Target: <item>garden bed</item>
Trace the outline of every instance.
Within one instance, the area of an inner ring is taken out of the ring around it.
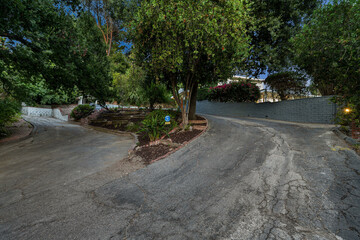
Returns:
[[[197,116],[197,120],[190,121],[190,126],[188,130],[184,130],[176,126],[169,134],[165,134],[156,141],[151,141],[145,132],[139,132],[139,128],[141,123],[150,112],[147,110],[118,110],[116,111],[104,111],[97,115],[97,117],[90,120],[89,125],[95,126],[122,132],[129,132],[137,134],[137,141],[136,146],[131,153],[131,156],[136,156],[141,157],[146,164],[149,164],[162,158],[177,150],[204,132],[207,127],[207,120],[201,116]],[[178,113],[176,121],[180,124],[180,119]]]

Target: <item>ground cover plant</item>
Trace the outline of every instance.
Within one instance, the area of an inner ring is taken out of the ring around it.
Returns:
[[[11,99],[7,98],[1,99],[0,97],[0,138],[6,136],[8,133],[6,127],[10,124],[16,121],[17,121],[18,117],[20,113],[21,105],[17,102]]]
[[[79,120],[88,116],[94,111],[95,107],[93,106],[87,105],[89,104],[85,104],[83,105],[79,105],[73,109],[71,113],[71,117],[75,119],[75,120]]]
[[[139,132],[140,133],[145,133],[146,137],[151,141],[153,141],[157,140],[165,134],[167,134],[173,129],[178,126],[178,123],[176,119],[177,119],[179,114],[177,112],[171,111],[155,110],[148,115],[147,115],[145,119],[141,122],[141,126]],[[170,124],[166,124],[165,119],[166,116],[170,116]]]
[[[208,100],[212,101],[227,102],[253,102],[257,101],[260,97],[260,89],[255,84],[247,82],[232,82],[234,83],[220,85],[215,87],[211,87],[209,90],[208,96]]]

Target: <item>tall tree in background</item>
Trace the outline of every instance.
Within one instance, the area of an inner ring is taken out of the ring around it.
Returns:
[[[118,41],[121,34],[121,27],[117,24],[118,22],[114,20],[111,14],[111,5],[112,1],[108,0],[83,0],[83,4],[86,10],[90,13],[102,35],[102,37],[106,46],[106,52],[108,56],[110,56],[113,45]]]
[[[242,64],[248,52],[248,39],[246,35],[246,25],[249,20],[247,5],[247,1],[238,0],[234,1],[222,1],[203,0],[199,1],[185,0],[153,1],[147,0],[141,2],[141,6],[132,24],[132,38],[138,62],[158,80],[170,85],[175,99],[182,112],[182,123],[184,127],[188,124],[189,108],[189,102],[191,98],[194,86],[202,79],[201,75],[209,75],[208,71],[204,73],[200,72],[206,70],[203,66],[211,65],[211,74],[215,76],[217,80],[225,79],[233,74],[236,67]],[[179,93],[179,85],[184,89],[183,93]]]
[[[126,40],[126,29],[129,23],[137,9],[141,1],[142,0],[82,0],[82,4],[86,10],[90,13],[93,19],[102,35],[102,37],[106,46],[106,52],[108,56],[115,52],[119,49],[119,45]]]
[[[247,59],[247,72],[251,75],[257,76],[267,71],[270,72],[279,71],[292,64],[288,62],[291,51],[289,41],[301,28],[301,24],[307,19],[320,3],[320,0],[290,0],[286,1],[280,0],[255,0],[251,2],[251,15],[254,19],[254,25],[248,25],[251,37],[251,53]]]
[[[110,96],[109,86],[111,82],[109,63],[105,51],[105,46],[102,42],[95,25],[90,20],[89,15],[78,10],[78,1],[32,0],[17,1],[13,0],[2,2],[0,18],[0,35],[3,39],[0,51],[0,82],[9,93],[15,95],[16,90],[13,83],[18,81],[29,82],[35,82],[39,79],[43,79],[48,87],[54,89],[61,87],[65,89],[72,89],[76,86],[85,94],[91,95],[103,102]]]
[[[281,100],[287,100],[290,96],[294,96],[299,95],[305,93],[306,89],[306,84],[307,80],[304,75],[299,73],[300,72],[293,72],[287,71],[289,72],[281,72],[274,74],[271,75],[266,78],[264,83],[269,86],[272,90],[276,91],[280,97]]]
[[[300,33],[293,38],[295,62],[313,77],[313,83],[319,90],[322,95],[329,95],[338,94],[337,101],[341,104],[350,105],[355,113],[353,115],[359,125],[360,123],[360,26],[360,0],[338,0],[327,4],[315,11],[311,20],[305,25]]]

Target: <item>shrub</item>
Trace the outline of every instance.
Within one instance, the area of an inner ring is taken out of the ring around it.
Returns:
[[[85,105],[79,105],[73,109],[73,111],[71,113],[71,117],[75,119],[75,120],[79,120],[88,116],[94,111],[95,107],[96,106],[91,106],[87,104],[83,104]]]
[[[5,127],[9,124],[17,120],[17,116],[19,115],[21,109],[21,105],[17,102],[8,98],[4,98],[6,99],[0,99],[0,136],[6,136],[8,133]]]
[[[156,110],[152,112],[142,121],[142,125],[139,132],[144,132],[148,138],[152,141],[158,140],[163,134],[168,134],[173,128],[177,126],[176,117],[177,119],[177,113],[170,111]],[[166,125],[165,122],[165,118],[168,114],[171,117],[170,124]]]
[[[260,97],[260,89],[255,84],[247,82],[233,82],[235,83],[221,85],[219,86],[213,87],[209,89],[208,100],[212,101],[227,102],[253,102],[257,101]]]
[[[197,101],[199,101],[208,100],[209,94],[209,88],[199,88],[197,94]]]

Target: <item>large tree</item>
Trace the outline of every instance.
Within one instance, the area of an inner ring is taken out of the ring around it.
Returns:
[[[0,35],[1,39],[0,58],[0,81],[4,87],[11,95],[16,91],[14,81],[35,82],[40,78],[44,80],[47,86],[54,89],[61,87],[65,89],[72,89],[75,85],[82,92],[93,96],[104,102],[109,95],[109,86],[111,82],[109,63],[105,53],[105,46],[102,42],[95,25],[90,19],[90,15],[79,11],[78,1],[32,0],[10,0],[2,2],[0,18]]]
[[[251,15],[254,20],[254,25],[248,25],[251,41],[251,53],[247,59],[247,73],[256,76],[263,73],[269,72],[280,71],[292,64],[289,60],[291,45],[289,41],[301,28],[302,23],[307,20],[316,7],[320,4],[321,0],[253,0],[251,3]]]
[[[299,72],[294,72],[288,71],[286,72],[282,72],[276,73],[271,75],[266,78],[264,83],[269,86],[272,90],[276,91],[280,97],[281,100],[286,100],[291,96],[299,95],[305,93],[306,89],[306,84],[307,80],[304,75]]]
[[[313,78],[313,83],[319,90],[322,95],[331,95],[335,94],[339,95],[338,102],[351,105],[357,113],[356,118],[359,123],[360,105],[360,13],[360,0],[338,0],[325,5],[315,11],[311,20],[304,26],[302,30],[293,40],[295,55],[295,61],[301,67]]]
[[[159,81],[165,82],[171,86],[174,97],[182,112],[182,123],[184,127],[188,124],[189,102],[193,93],[193,87],[211,71],[212,78],[217,80],[229,78],[248,55],[248,38],[246,34],[246,25],[250,22],[248,14],[247,1],[238,0],[228,1],[200,0],[202,1],[182,0],[156,1],[144,0],[131,25],[132,38],[138,62]],[[179,94],[179,87],[183,87],[183,92]]]

